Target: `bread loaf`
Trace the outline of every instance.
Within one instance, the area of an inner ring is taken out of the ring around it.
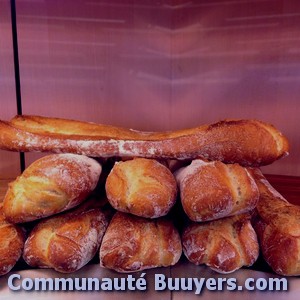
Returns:
[[[138,216],[150,218],[155,218],[163,216],[167,214],[175,203],[177,192],[177,186],[175,178],[168,168],[156,161],[152,159],[137,158],[132,160],[128,160],[124,162],[117,162],[114,166],[107,178],[106,185],[105,184],[107,197],[111,205],[117,210],[133,214]]]
[[[164,266],[165,267],[176,264],[180,257],[182,252],[182,248],[179,234],[170,220],[163,218],[155,219],[151,220],[120,212],[117,212],[110,223],[104,237],[100,249],[100,266],[115,270],[122,273],[140,271],[146,269]]]
[[[105,125],[63,119],[34,116],[17,116],[9,122],[0,121],[0,148],[15,151],[38,151],[60,153],[73,153],[82,154],[93,157],[111,157],[118,156],[132,157],[190,159],[201,158],[222,161],[228,163],[237,163],[248,166],[255,166],[266,165],[288,154],[288,143],[286,138],[273,126],[257,120],[227,120],[194,128],[175,131],[153,133],[149,132],[144,132]]]
[[[6,221],[3,212],[3,206],[0,202],[0,275],[3,275],[9,272],[15,265],[21,256],[22,254],[25,238],[25,232],[19,227]]]
[[[263,257],[273,270],[278,274],[286,276],[300,276],[300,270],[300,206],[294,205],[290,203],[270,185],[259,169],[252,169],[251,172],[259,189],[260,194],[260,198],[256,208],[256,213],[253,219],[253,225],[257,233]]]
[[[232,164],[226,165],[220,162],[207,162],[198,159],[194,161],[188,166],[178,170],[175,174],[179,187],[182,205],[185,212],[190,219],[197,222],[213,220],[233,215],[250,211],[254,209],[259,198],[259,194],[258,189],[253,179],[246,169],[236,164]]]
[[[30,165],[16,180],[9,184],[9,187],[4,199],[3,208],[6,219],[14,223],[19,223],[31,221],[52,215],[62,211],[70,209],[76,206],[86,199],[96,186],[101,172],[101,167],[99,163],[93,159],[81,155],[69,154],[54,154],[39,159]]]
[[[59,272],[65,273],[69,273],[77,271],[89,262],[94,257],[100,246],[101,241],[108,224],[109,218],[109,214],[104,211],[97,203],[97,199],[91,199],[75,209],[42,220],[34,227],[25,243],[23,257],[27,264],[33,267],[46,268],[52,268]]]
[[[259,248],[255,232],[250,222],[250,216],[245,214],[229,217],[214,221],[203,223],[193,223],[187,226],[184,231],[182,237],[183,251],[188,260],[197,265],[205,264],[218,273],[230,273],[244,266],[250,266],[255,262],[259,254]]]

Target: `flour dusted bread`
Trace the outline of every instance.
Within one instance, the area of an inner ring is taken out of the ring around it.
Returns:
[[[5,220],[2,203],[0,203],[0,275],[3,275],[9,272],[15,265],[19,259],[21,257],[25,240],[25,232],[21,228],[14,224],[12,224]]]
[[[171,221],[164,218],[151,220],[120,212],[117,212],[110,223],[103,239],[100,249],[100,266],[115,270],[122,273],[140,271],[146,269],[164,266],[164,267],[173,265],[177,263],[182,253],[182,248],[179,234]]]
[[[101,172],[101,165],[95,160],[82,155],[68,154],[55,154],[46,156],[34,162],[14,181],[10,184],[3,203],[3,209],[6,219],[14,223],[19,223],[31,221],[52,215],[62,211],[70,209],[76,206],[86,199],[96,186]]]
[[[226,164],[219,162],[207,162],[199,159],[194,161],[188,166],[178,170],[175,174],[180,190],[181,200],[184,211],[191,220],[196,222],[212,220],[250,211],[254,209],[259,198],[259,192],[254,180],[246,169],[237,164]]]
[[[256,234],[250,222],[250,216],[246,214],[242,214],[240,215],[234,216],[214,221],[203,223],[193,223],[187,226],[184,231],[182,237],[183,249],[184,253],[188,260],[197,265],[205,264],[217,272],[222,273],[230,273],[244,266],[250,266],[255,262],[259,254],[259,248]]]
[[[273,270],[278,274],[286,276],[300,276],[300,206],[294,205],[290,203],[279,193],[273,188],[263,175],[259,169],[252,169],[250,171],[255,179],[260,192],[260,198],[256,208],[256,213],[253,219],[253,225],[257,233],[263,257]]]
[[[148,218],[156,218],[166,215],[174,204],[176,200],[177,190],[177,186],[175,178],[168,168],[155,160],[151,159],[138,158],[116,163],[107,178],[106,185],[106,194],[111,205],[117,210]]]
[[[34,227],[25,243],[23,257],[27,264],[33,267],[46,268],[52,268],[59,272],[66,273],[74,272],[84,266],[92,259],[98,250],[104,233],[107,227],[109,221],[110,213],[98,204],[99,199],[91,199],[81,205],[76,209],[53,216],[42,220]]]
[[[38,116],[23,116],[15,116],[10,122],[0,121],[0,149],[16,151],[38,151],[60,153],[75,153],[95,157],[133,157],[191,159],[199,158],[222,161],[228,163],[237,163],[248,166],[254,166],[267,165],[288,154],[289,145],[287,140],[276,128],[269,124],[256,120],[226,120],[189,129],[165,132],[144,132],[106,125],[63,119]]]

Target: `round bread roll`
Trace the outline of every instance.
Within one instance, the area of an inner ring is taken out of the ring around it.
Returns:
[[[175,203],[177,192],[177,186],[175,178],[169,169],[155,160],[139,158],[123,162],[116,162],[107,179],[105,188],[106,188],[107,197],[110,203],[116,210],[147,218],[157,218],[166,215]]]

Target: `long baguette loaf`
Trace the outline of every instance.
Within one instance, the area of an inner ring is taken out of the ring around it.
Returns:
[[[205,125],[195,128],[175,131],[154,133],[138,131],[105,125],[63,119],[34,116],[16,116],[10,122],[0,121],[0,148],[15,151],[38,151],[58,153],[73,153],[82,154],[93,157],[111,157],[116,156],[158,158],[169,158],[184,159],[203,158],[211,160],[219,160],[228,163],[237,163],[248,166],[255,166],[266,165],[288,154],[288,141],[274,126],[255,120],[227,120],[209,125]]]
[[[95,189],[101,172],[101,166],[96,160],[82,155],[70,154],[53,154],[41,158],[30,165],[16,180],[9,184],[9,187],[3,202],[3,210],[7,220],[13,223],[19,223],[26,222],[46,217],[74,207],[78,205],[85,200],[90,193]]]
[[[14,224],[9,223],[5,218],[3,211],[3,206],[0,202],[0,275],[3,275],[9,272],[15,265],[19,259],[21,257],[25,240],[25,232],[21,228]]]
[[[33,229],[25,243],[23,257],[27,264],[33,267],[46,268],[52,268],[59,272],[66,273],[74,272],[86,265],[94,256],[98,250],[103,236],[108,224],[110,216],[109,212],[100,207],[100,200],[93,198],[75,209],[40,221]]]
[[[263,175],[259,169],[251,169],[250,171],[254,178],[259,189],[260,194],[260,198],[256,208],[256,214],[253,218],[253,225],[257,233],[263,257],[273,270],[275,272],[281,275],[290,276],[299,276],[300,274],[300,206],[294,205],[290,203],[279,193],[273,188]]]

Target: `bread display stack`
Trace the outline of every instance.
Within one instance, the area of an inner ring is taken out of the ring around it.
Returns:
[[[182,236],[183,247],[185,256],[192,262],[198,265],[205,264],[209,266],[214,270],[221,273],[229,273],[244,266],[249,266],[253,264],[259,256],[258,243],[255,231],[251,225],[249,213],[256,207],[259,197],[259,192],[254,180],[247,170],[239,165],[235,164],[230,164],[226,165],[220,162],[205,162],[201,160],[194,160],[190,165],[179,170],[175,173],[180,189],[182,206],[189,219],[195,222],[188,225],[185,229]]]
[[[35,151],[52,153],[36,161],[25,170],[9,187],[3,202],[3,214],[10,227],[20,223],[24,228],[29,228],[24,246],[15,247],[30,267],[51,268],[64,273],[75,272],[91,261],[94,257],[98,257],[100,266],[122,273],[134,272],[152,268],[173,266],[178,262],[183,253],[191,263],[207,266],[219,273],[231,273],[245,266],[251,266],[258,258],[260,249],[267,262],[276,273],[284,275],[299,275],[297,237],[300,221],[297,207],[292,206],[267,183],[259,168],[287,155],[289,147],[287,139],[273,126],[257,120],[227,120],[194,128],[167,132],[144,132],[106,125],[63,119],[34,116],[16,116],[10,121],[0,121],[0,148],[12,151]],[[99,179],[103,169],[107,175],[103,184]],[[284,221],[292,224],[283,228],[280,224]],[[112,165],[98,162],[108,160]],[[288,215],[294,216],[288,221]],[[279,248],[273,247],[278,242]]]

